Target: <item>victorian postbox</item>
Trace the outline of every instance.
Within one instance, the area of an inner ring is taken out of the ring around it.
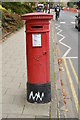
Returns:
[[[35,103],[46,103],[51,101],[51,91],[50,74],[50,64],[49,47],[49,20],[54,18],[53,17],[53,16],[49,14],[45,13],[28,13],[30,14],[25,14],[21,16],[24,21],[25,19],[26,23],[26,50],[27,66],[27,98],[28,102]]]

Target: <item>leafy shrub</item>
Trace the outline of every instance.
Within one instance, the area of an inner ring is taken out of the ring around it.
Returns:
[[[11,10],[14,14],[14,12],[20,15],[24,14],[25,13],[33,12],[33,9],[29,6],[26,4],[21,4],[21,2],[2,2],[2,6],[6,8],[6,9],[10,11]]]
[[[17,30],[22,27],[24,23],[22,22],[24,21],[22,21],[20,16],[23,14],[31,12],[33,12],[33,8],[27,5],[29,4],[26,2],[22,4],[21,2],[2,2],[2,7],[6,9],[6,11],[3,10],[2,13],[2,30],[5,35],[7,32],[11,32],[12,31]]]
[[[6,11],[2,11],[2,31],[6,31],[5,32],[4,34],[8,32],[10,32],[16,30],[17,30],[22,27],[24,23],[23,22],[21,19],[20,15],[13,13],[9,13]]]

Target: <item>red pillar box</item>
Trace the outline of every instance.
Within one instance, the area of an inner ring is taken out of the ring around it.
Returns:
[[[46,103],[51,101],[51,92],[50,75],[50,64],[49,47],[49,20],[52,19],[53,19],[53,15],[48,14],[44,13],[31,13],[29,14],[25,14],[21,16],[23,20],[26,20],[26,48],[27,64],[27,80],[28,78],[27,85],[27,100],[32,103]]]

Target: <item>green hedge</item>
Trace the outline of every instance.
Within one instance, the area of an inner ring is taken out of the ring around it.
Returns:
[[[9,11],[13,13],[15,12],[16,13],[20,15],[27,13],[33,12],[33,11],[32,7],[31,7],[24,3],[25,4],[21,4],[21,2],[2,2],[2,6],[4,7]]]

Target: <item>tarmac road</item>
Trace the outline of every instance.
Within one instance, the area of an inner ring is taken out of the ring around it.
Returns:
[[[73,99],[73,104],[72,102],[73,106],[72,104],[74,111],[74,116],[77,117],[78,109],[78,99],[79,101],[79,106],[80,104],[80,100],[79,96],[80,90],[80,86],[79,88],[79,92],[78,89],[78,84],[80,84],[80,79],[78,82],[78,31],[79,30],[75,29],[75,15],[77,15],[77,13],[65,11],[61,11],[59,20],[58,21],[54,21],[57,33],[57,35],[60,51],[60,55],[63,59],[63,67],[66,74],[66,78],[68,85],[68,89],[70,93],[71,98]]]

